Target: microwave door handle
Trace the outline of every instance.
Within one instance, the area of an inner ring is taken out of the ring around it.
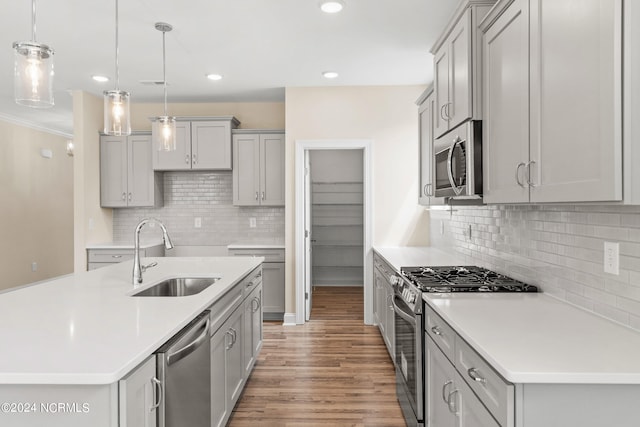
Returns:
[[[453,175],[453,153],[455,149],[456,145],[458,145],[461,141],[460,136],[455,136],[454,140],[449,149],[448,155],[447,166],[447,170],[450,183],[452,188],[456,195],[460,195],[462,193],[462,189],[456,184],[455,179]]]

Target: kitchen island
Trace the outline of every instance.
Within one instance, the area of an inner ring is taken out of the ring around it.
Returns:
[[[158,262],[156,266],[144,272],[142,284],[134,290],[132,283],[132,260],[97,270],[70,275],[0,294],[0,379],[0,425],[23,426],[43,425],[52,426],[127,426],[120,407],[122,403],[120,381],[149,359],[157,349],[201,313],[212,306],[212,320],[222,308],[215,302],[224,301],[232,289],[236,289],[243,279],[262,264],[263,258],[233,257],[208,258],[146,258],[143,263]],[[140,297],[131,295],[173,277],[220,277],[214,284],[195,295],[180,297]],[[142,391],[145,395],[150,390],[145,386]]]

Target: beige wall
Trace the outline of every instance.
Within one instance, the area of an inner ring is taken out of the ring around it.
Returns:
[[[168,105],[168,114],[175,116],[235,116],[241,123],[239,128],[250,129],[285,129],[285,103],[271,102],[258,102],[248,103],[193,103],[185,104],[177,103]],[[149,118],[163,114],[163,104],[140,103],[131,105],[132,129],[137,130],[151,130],[151,123]]]
[[[358,87],[286,88],[286,126],[287,138],[286,161],[286,221],[285,225],[286,257],[286,313],[295,312],[295,242],[295,190],[294,173],[295,141],[305,139],[373,139],[373,244],[379,246],[428,245],[428,216],[424,209],[418,206],[418,119],[415,101],[424,90],[425,86],[395,86],[391,87]]]
[[[0,245],[0,270],[2,274],[0,290],[73,272],[73,159],[66,155],[66,138],[2,121],[0,121],[0,222],[2,241]],[[43,158],[40,153],[42,149],[52,150],[52,159]],[[37,262],[37,272],[32,272],[32,262]]]

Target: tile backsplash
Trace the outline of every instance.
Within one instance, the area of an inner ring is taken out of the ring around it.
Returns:
[[[147,217],[153,217],[163,221],[175,246],[224,246],[234,243],[245,243],[278,244],[284,242],[284,207],[240,207],[232,205],[232,171],[220,172],[164,172],[164,206],[159,208],[136,208],[114,209],[114,242],[132,242],[134,230],[140,220]],[[159,232],[145,226],[141,233],[141,241],[158,240],[161,236]],[[197,217],[201,218],[201,227],[196,229],[194,225]],[[250,228],[250,218],[256,218],[256,228]]]
[[[432,246],[451,247],[466,257],[468,262],[492,269],[537,286],[545,292],[636,329],[640,329],[640,206],[535,205],[531,206],[501,205],[502,206],[455,207],[450,211],[430,210],[430,237]],[[604,273],[604,242],[618,242],[620,249],[620,275]]]

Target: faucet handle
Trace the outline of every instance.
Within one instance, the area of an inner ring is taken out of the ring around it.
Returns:
[[[155,262],[149,263],[151,264],[141,266],[141,271],[143,272],[150,268],[157,266],[158,263],[154,261]]]

